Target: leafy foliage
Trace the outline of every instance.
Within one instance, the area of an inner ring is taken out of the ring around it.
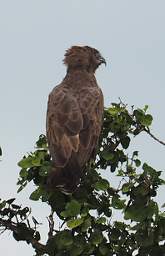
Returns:
[[[7,228],[12,230],[14,238],[18,241],[23,240],[32,244],[36,251],[36,255],[77,256],[83,256],[92,255],[99,256],[103,255],[108,256],[124,256],[139,255],[148,256],[157,255],[161,256],[165,255],[165,214],[161,212],[155,199],[159,187],[165,184],[165,182],[161,177],[161,172],[153,168],[146,163],[142,164],[137,151],[128,154],[128,149],[132,139],[136,136],[143,132],[147,132],[152,123],[152,116],[147,113],[148,105],[141,109],[134,109],[133,106],[129,112],[126,106],[121,102],[119,104],[113,103],[110,108],[105,109],[104,116],[104,121],[95,162],[92,161],[87,165],[86,170],[80,184],[76,190],[72,195],[66,195],[58,190],[51,192],[47,191],[45,184],[48,173],[51,171],[51,159],[47,148],[46,137],[42,134],[36,144],[36,151],[29,154],[22,159],[18,164],[21,168],[18,181],[18,193],[30,182],[33,182],[36,188],[30,196],[30,200],[41,201],[51,206],[51,214],[49,217],[49,230],[47,242],[44,246],[39,242],[40,238],[40,234],[37,228],[39,223],[33,218],[33,223],[36,225],[32,228],[25,223],[29,217],[30,209],[21,207],[13,204],[13,199],[6,201],[1,201],[0,206],[1,226],[5,226],[4,220],[14,225],[15,229],[9,226]],[[120,180],[117,187],[113,187],[110,179],[107,178],[111,172],[112,179],[118,178]],[[54,222],[55,218],[62,221],[59,231],[54,229]],[[115,215],[116,211],[120,211],[121,221],[117,220]],[[15,217],[16,222],[12,222]]]

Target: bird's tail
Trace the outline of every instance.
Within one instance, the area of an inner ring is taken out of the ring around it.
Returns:
[[[52,169],[47,179],[47,188],[49,191],[53,191],[57,189],[58,189],[64,193],[67,194],[73,193],[77,187],[77,186],[80,182],[80,178],[82,177],[83,169],[81,168],[77,165],[69,165],[69,164],[62,168],[56,167],[52,167]]]

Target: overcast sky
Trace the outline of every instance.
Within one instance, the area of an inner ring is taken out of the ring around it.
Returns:
[[[98,82],[104,93],[106,107],[112,102],[118,101],[118,97],[131,106],[142,107],[147,103],[150,107],[150,112],[154,117],[153,132],[160,138],[165,140],[165,117],[164,113],[165,103],[165,0],[159,0],[82,0],[46,0],[0,0],[0,111],[1,115],[0,134],[0,144],[3,149],[3,160],[0,164],[1,176],[1,197],[5,199],[16,196],[16,183],[19,169],[16,164],[24,154],[34,149],[34,144],[40,134],[45,132],[45,120],[48,94],[63,78],[65,74],[65,67],[62,63],[65,50],[72,45],[88,45],[97,48],[107,60],[107,67],[100,67],[96,75]],[[140,151],[141,158],[160,170],[164,168],[164,156],[165,148],[145,135],[134,141],[133,147]],[[12,233],[5,233],[0,238],[0,250],[1,254],[24,256],[34,255],[33,250],[26,244],[22,242],[17,243],[12,237]],[[49,209],[41,204],[32,202],[27,199],[34,186],[30,187],[18,196],[18,202],[32,207],[35,216],[39,215],[39,221],[43,223],[43,218],[48,215]],[[164,189],[161,189],[159,201],[163,200]]]

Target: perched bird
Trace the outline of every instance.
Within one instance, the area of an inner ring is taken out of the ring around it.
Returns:
[[[53,89],[49,96],[47,114],[47,122],[46,127],[48,146],[52,160],[52,170],[48,176],[47,183],[48,189],[52,190],[58,187],[65,193],[69,193],[73,192],[79,183],[83,173],[86,164],[90,159],[95,157],[96,149],[101,129],[103,116],[103,95],[101,90],[98,85],[94,74],[99,65],[103,63],[106,64],[105,60],[97,50],[88,46],[81,47],[79,46],[74,46],[66,51],[64,63],[67,67],[67,74],[61,83]]]

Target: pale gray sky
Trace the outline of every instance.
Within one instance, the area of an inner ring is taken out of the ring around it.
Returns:
[[[57,1],[53,0],[14,0],[0,0],[0,86],[1,90],[0,99],[1,122],[0,129],[0,144],[3,149],[3,160],[0,164],[1,176],[1,198],[10,198],[16,195],[16,182],[19,170],[17,163],[24,153],[33,150],[33,146],[39,134],[45,133],[45,120],[47,97],[52,88],[61,81],[65,74],[65,68],[62,63],[63,56],[66,49],[72,45],[80,44],[92,46],[98,49],[107,60],[107,68],[101,67],[97,73],[97,79],[104,93],[106,106],[120,98],[126,103],[140,107],[148,104],[154,117],[153,132],[165,141],[165,118],[164,114],[165,102],[165,70],[165,4],[164,0],[117,0],[64,0]],[[134,147],[140,151],[142,159],[157,168],[164,170],[164,147],[157,144],[145,135],[135,140]],[[9,255],[33,255],[33,250],[27,245],[22,242],[18,243],[14,241],[11,234],[7,233],[0,237],[0,250],[2,254]],[[36,216],[39,212],[39,222],[48,212],[48,208],[39,203],[37,205],[28,200],[29,194],[33,187],[32,186],[19,195],[18,202],[24,205],[31,205]],[[163,200],[163,188],[160,195],[160,201]]]

